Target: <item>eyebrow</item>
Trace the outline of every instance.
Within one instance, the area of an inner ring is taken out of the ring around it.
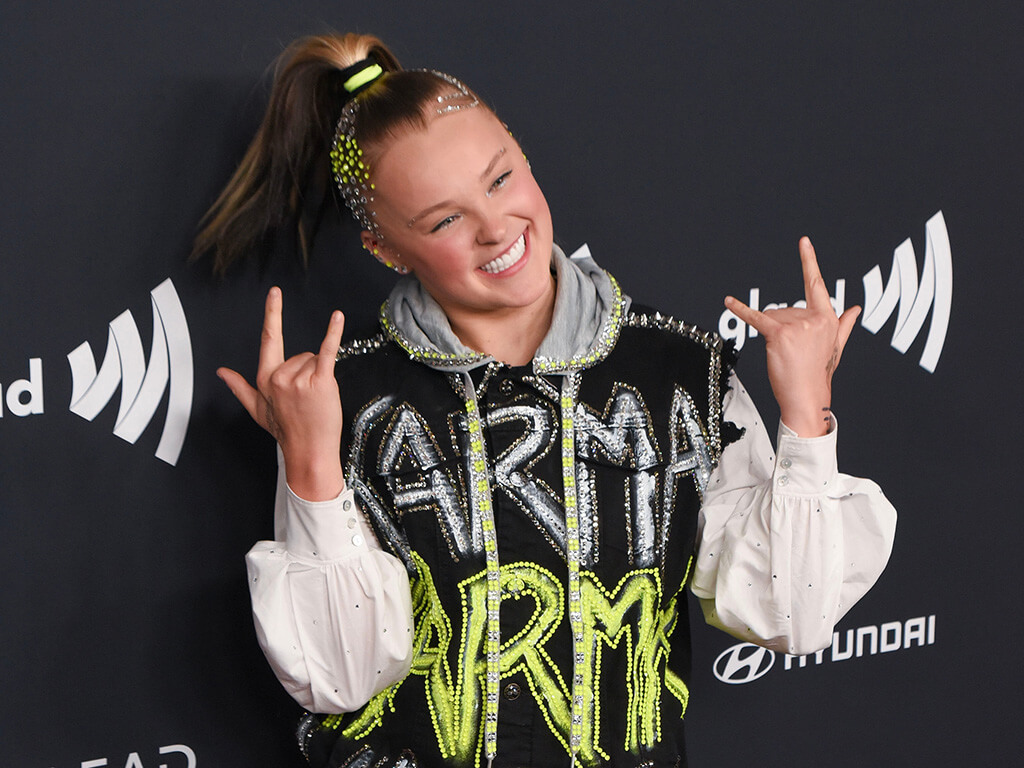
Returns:
[[[502,147],[491,161],[480,177],[481,182],[485,181],[491,174],[499,161],[506,151],[506,147]]]
[[[446,200],[428,207],[409,219],[406,227],[411,228],[415,222],[425,217],[436,210],[455,205],[453,200]],[[486,168],[479,177],[481,182],[485,181],[493,172],[498,163],[507,151],[504,146],[499,149]]]

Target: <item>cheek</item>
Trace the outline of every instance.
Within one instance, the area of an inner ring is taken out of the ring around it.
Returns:
[[[534,212],[534,218],[543,219],[550,219],[550,213],[546,199],[542,191],[536,181],[531,175],[524,186],[523,193],[523,200]]]
[[[452,236],[433,244],[428,248],[420,250],[416,255],[420,266],[420,274],[426,273],[441,277],[455,275],[465,270],[466,265],[469,260],[466,255],[468,251],[466,244],[457,236]]]

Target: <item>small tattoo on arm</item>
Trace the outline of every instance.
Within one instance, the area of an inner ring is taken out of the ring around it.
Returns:
[[[280,440],[281,436],[281,431],[276,421],[273,403],[272,399],[266,397],[265,402],[265,409],[266,429],[276,440]]]
[[[826,370],[829,375],[833,373],[836,367],[839,352],[838,348],[834,348],[831,356],[826,365]]]

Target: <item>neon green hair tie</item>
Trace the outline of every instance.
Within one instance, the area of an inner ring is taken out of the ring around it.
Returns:
[[[375,62],[352,75],[345,81],[343,87],[348,93],[353,93],[378,77],[383,73],[382,67]]]

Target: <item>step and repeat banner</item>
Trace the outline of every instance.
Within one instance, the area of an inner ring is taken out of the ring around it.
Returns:
[[[877,586],[837,627],[831,647],[807,658],[772,654],[705,627],[696,612],[688,739],[693,766],[1011,765],[1018,754],[1020,599],[1019,391],[1024,179],[1024,8],[1014,3],[645,4],[416,2],[373,3],[212,0],[151,3],[8,2],[0,26],[0,223],[0,765],[16,768],[211,768],[302,766],[292,732],[300,710],[281,689],[259,652],[250,616],[243,558],[254,541],[271,537],[275,451],[213,374],[219,364],[254,374],[264,294],[272,284],[283,286],[288,353],[317,348],[331,309],[345,309],[350,336],[369,332],[393,277],[364,253],[347,214],[325,222],[306,269],[286,236],[221,280],[187,257],[198,220],[237,163],[265,105],[269,64],[291,38],[329,30],[373,32],[385,38],[406,66],[438,68],[461,77],[480,92],[519,137],[552,207],[557,240],[569,251],[584,243],[636,301],[721,333],[741,350],[740,373],[770,424],[778,418],[765,375],[763,339],[721,306],[727,293],[762,309],[792,303],[803,295],[796,241],[811,236],[837,310],[863,306],[834,385],[842,470],[876,479],[901,513],[893,559]]]

